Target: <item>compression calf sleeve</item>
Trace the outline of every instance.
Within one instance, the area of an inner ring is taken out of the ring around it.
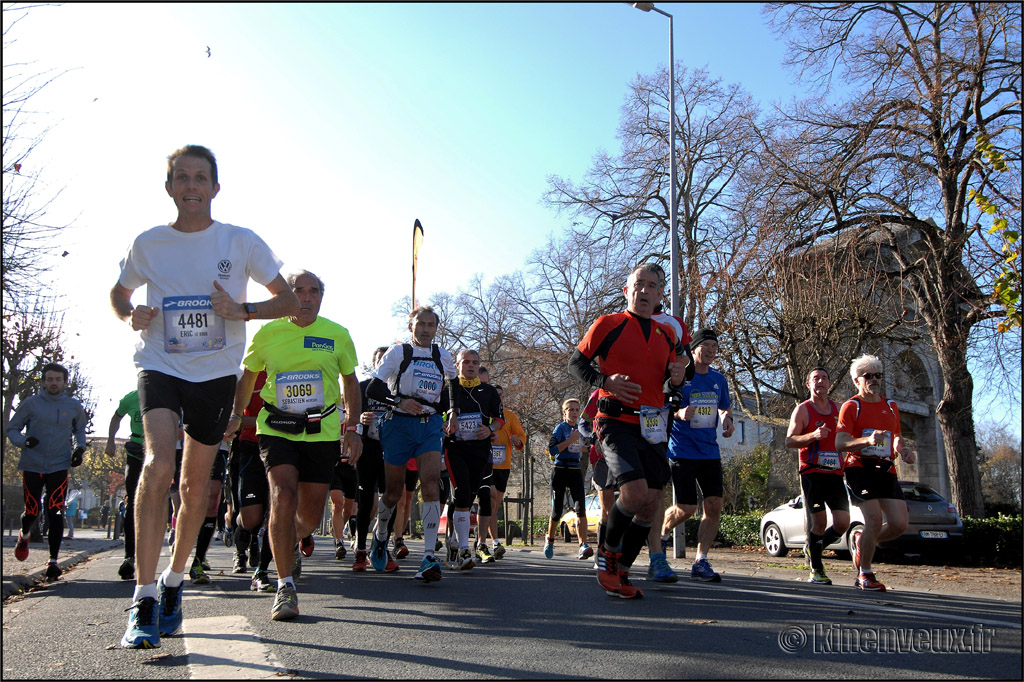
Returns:
[[[390,507],[385,506],[383,500],[379,501],[377,515],[377,522],[374,532],[376,539],[381,542],[386,542],[393,526],[393,520],[397,505]]]
[[[455,539],[460,549],[467,549],[469,545],[470,512],[466,511],[456,511],[454,519]]]
[[[605,549],[609,551],[619,551],[625,534],[634,516],[625,512],[620,505],[619,500],[616,500],[609,513],[608,521],[604,544]]]
[[[621,567],[628,570],[632,565],[645,543],[650,531],[651,525],[651,521],[642,521],[634,517],[626,530],[622,542],[622,556],[619,561]]]
[[[824,532],[820,539],[822,549],[826,548],[841,537],[840,533],[836,532],[833,526],[829,526]]]
[[[440,515],[440,501],[434,501],[432,502],[424,502],[423,507],[423,525],[425,556],[433,556],[435,549],[438,532]]]
[[[269,530],[264,529],[262,533],[262,541],[260,550],[259,565],[259,569],[262,571],[267,571],[273,559],[270,543],[270,535]]]
[[[807,535],[809,559],[812,569],[818,571],[823,569],[822,562],[822,553],[823,547],[822,542],[823,536],[808,532]]]
[[[205,560],[207,551],[211,543],[216,527],[216,516],[206,516],[197,538],[195,557],[200,560]]]

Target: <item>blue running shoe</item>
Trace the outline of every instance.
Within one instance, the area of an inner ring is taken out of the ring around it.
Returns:
[[[650,564],[648,568],[648,579],[655,582],[670,583],[677,582],[678,578],[677,574],[671,569],[667,561],[665,553],[654,553],[650,555]]]
[[[370,562],[374,569],[378,571],[383,571],[387,568],[388,561],[387,540],[382,542],[374,535],[371,545],[370,556]]]
[[[706,557],[693,564],[691,572],[691,579],[706,582],[721,582],[721,576],[712,569]]]
[[[120,642],[121,648],[138,648],[147,649],[160,647],[160,635],[158,631],[157,614],[157,600],[149,596],[133,602],[131,607],[126,610],[130,612],[128,627]]]
[[[554,541],[550,538],[545,538],[545,542],[543,551],[544,555],[547,559],[553,558],[554,547],[553,545]]]
[[[418,571],[413,578],[425,582],[433,582],[442,580],[442,569],[440,563],[432,556],[425,556],[422,561]]]
[[[183,617],[181,608],[181,604],[184,582],[176,588],[166,587],[161,576],[158,587],[160,592],[159,611],[159,635],[164,636],[176,634],[181,627]]]

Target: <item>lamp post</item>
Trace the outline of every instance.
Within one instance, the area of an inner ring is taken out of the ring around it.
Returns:
[[[674,44],[673,15],[656,8],[652,2],[635,2],[630,4],[635,8],[645,12],[654,11],[669,18],[670,42],[669,81],[670,125],[669,140],[670,168],[670,269],[671,273],[670,296],[671,315],[679,316],[681,312],[678,299],[679,277],[679,257],[676,191],[677,164],[675,150]],[[675,527],[673,534],[673,556],[677,559],[686,557],[685,536],[685,523]]]
[[[670,42],[669,79],[670,126],[669,137],[670,171],[670,276],[671,280],[670,289],[670,313],[677,316],[681,314],[678,298],[679,278],[679,263],[680,259],[678,239],[676,188],[677,166],[676,155],[674,150],[675,134],[674,59],[674,45],[673,16],[666,12],[656,7],[650,2],[635,2],[629,3],[635,8],[645,12],[653,11],[669,18]]]

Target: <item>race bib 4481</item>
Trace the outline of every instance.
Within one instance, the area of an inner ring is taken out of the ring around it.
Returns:
[[[165,351],[169,353],[182,353],[224,349],[226,344],[225,329],[225,320],[214,313],[210,296],[206,295],[167,297],[163,299],[162,304],[164,319],[164,336]]]

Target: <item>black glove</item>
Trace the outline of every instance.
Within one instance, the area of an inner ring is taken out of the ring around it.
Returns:
[[[85,449],[84,447],[77,447],[72,454],[71,463],[71,467],[76,467],[80,466],[83,462]]]
[[[40,443],[39,439],[30,436],[26,438],[25,443],[25,447],[29,449],[36,447]]]

